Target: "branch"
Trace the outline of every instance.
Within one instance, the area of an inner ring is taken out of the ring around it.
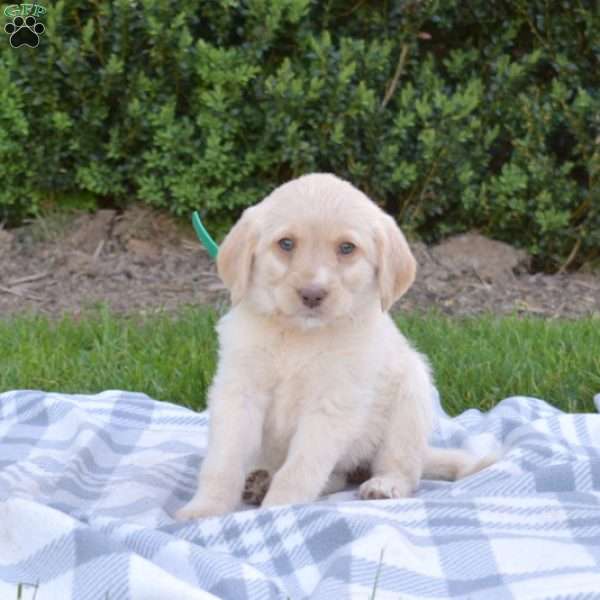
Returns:
[[[409,48],[408,44],[403,44],[402,47],[398,63],[393,77],[387,89],[380,107],[381,110],[383,110],[392,98],[404,69],[408,53]]]

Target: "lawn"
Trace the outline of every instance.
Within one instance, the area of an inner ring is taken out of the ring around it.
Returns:
[[[0,320],[0,391],[21,388],[55,391],[92,393],[107,389],[139,390],[153,397],[200,409],[204,406],[206,391],[215,368],[216,346],[214,326],[218,315],[211,309],[188,308],[175,315],[163,314],[129,317],[117,316],[103,309],[75,318],[51,319],[39,316],[25,316]],[[429,315],[397,315],[400,329],[430,358],[445,407],[454,414],[470,407],[488,409],[504,397],[517,394],[541,397],[567,411],[592,411],[592,395],[600,392],[600,320],[591,318],[573,321],[491,316],[460,319]]]

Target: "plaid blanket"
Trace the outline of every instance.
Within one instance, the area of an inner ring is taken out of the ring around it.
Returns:
[[[503,456],[494,466],[456,483],[423,481],[415,497],[403,500],[358,501],[352,489],[310,505],[245,510],[226,516],[182,524],[173,522],[172,514],[193,494],[200,457],[206,446],[207,416],[139,394],[116,391],[87,396],[14,390],[0,395],[0,599],[12,600],[18,596],[63,600],[241,599],[448,598],[600,598],[600,414],[565,414],[537,398],[508,397],[486,414],[472,409],[451,420],[441,412],[433,443],[443,446],[463,447],[481,455],[501,443]]]

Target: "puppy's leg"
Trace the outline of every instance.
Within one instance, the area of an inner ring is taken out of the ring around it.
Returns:
[[[332,494],[340,491],[346,488],[348,480],[348,477],[346,473],[338,471],[333,471],[330,475],[321,494],[324,495]]]
[[[422,475],[428,444],[428,438],[431,425],[430,409],[431,403],[429,393],[430,389],[429,378],[426,370],[416,365],[415,370],[403,385],[391,407],[390,417],[385,427],[383,438],[371,465],[372,476],[359,487],[359,494],[362,499],[374,499],[397,498],[409,496],[416,488]]]
[[[234,510],[239,503],[244,485],[246,470],[259,452],[265,403],[257,402],[257,398],[248,392],[248,388],[237,385],[217,385],[211,390],[209,443],[206,456],[201,466],[196,494],[176,515],[177,520],[185,520],[223,514]]]
[[[320,413],[307,415],[300,419],[298,428],[292,439],[286,460],[283,465],[274,476],[269,490],[263,502],[263,507],[295,503],[307,503],[316,500],[325,488],[336,465],[350,441],[349,434],[355,428],[340,428],[337,417]],[[334,484],[340,482],[334,477]]]

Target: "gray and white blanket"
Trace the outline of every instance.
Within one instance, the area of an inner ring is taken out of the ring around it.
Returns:
[[[441,412],[433,444],[466,448],[480,455],[499,445],[503,454],[498,464],[456,483],[423,481],[414,498],[400,500],[359,501],[351,489],[313,504],[249,510],[184,524],[174,522],[172,515],[193,493],[199,462],[206,446],[208,416],[135,393],[111,391],[89,396],[14,390],[0,395],[0,599],[28,598],[66,600],[245,599],[444,598],[526,599],[541,598],[600,598],[600,414],[565,414],[537,398],[508,397],[486,414],[472,409],[451,420]]]

